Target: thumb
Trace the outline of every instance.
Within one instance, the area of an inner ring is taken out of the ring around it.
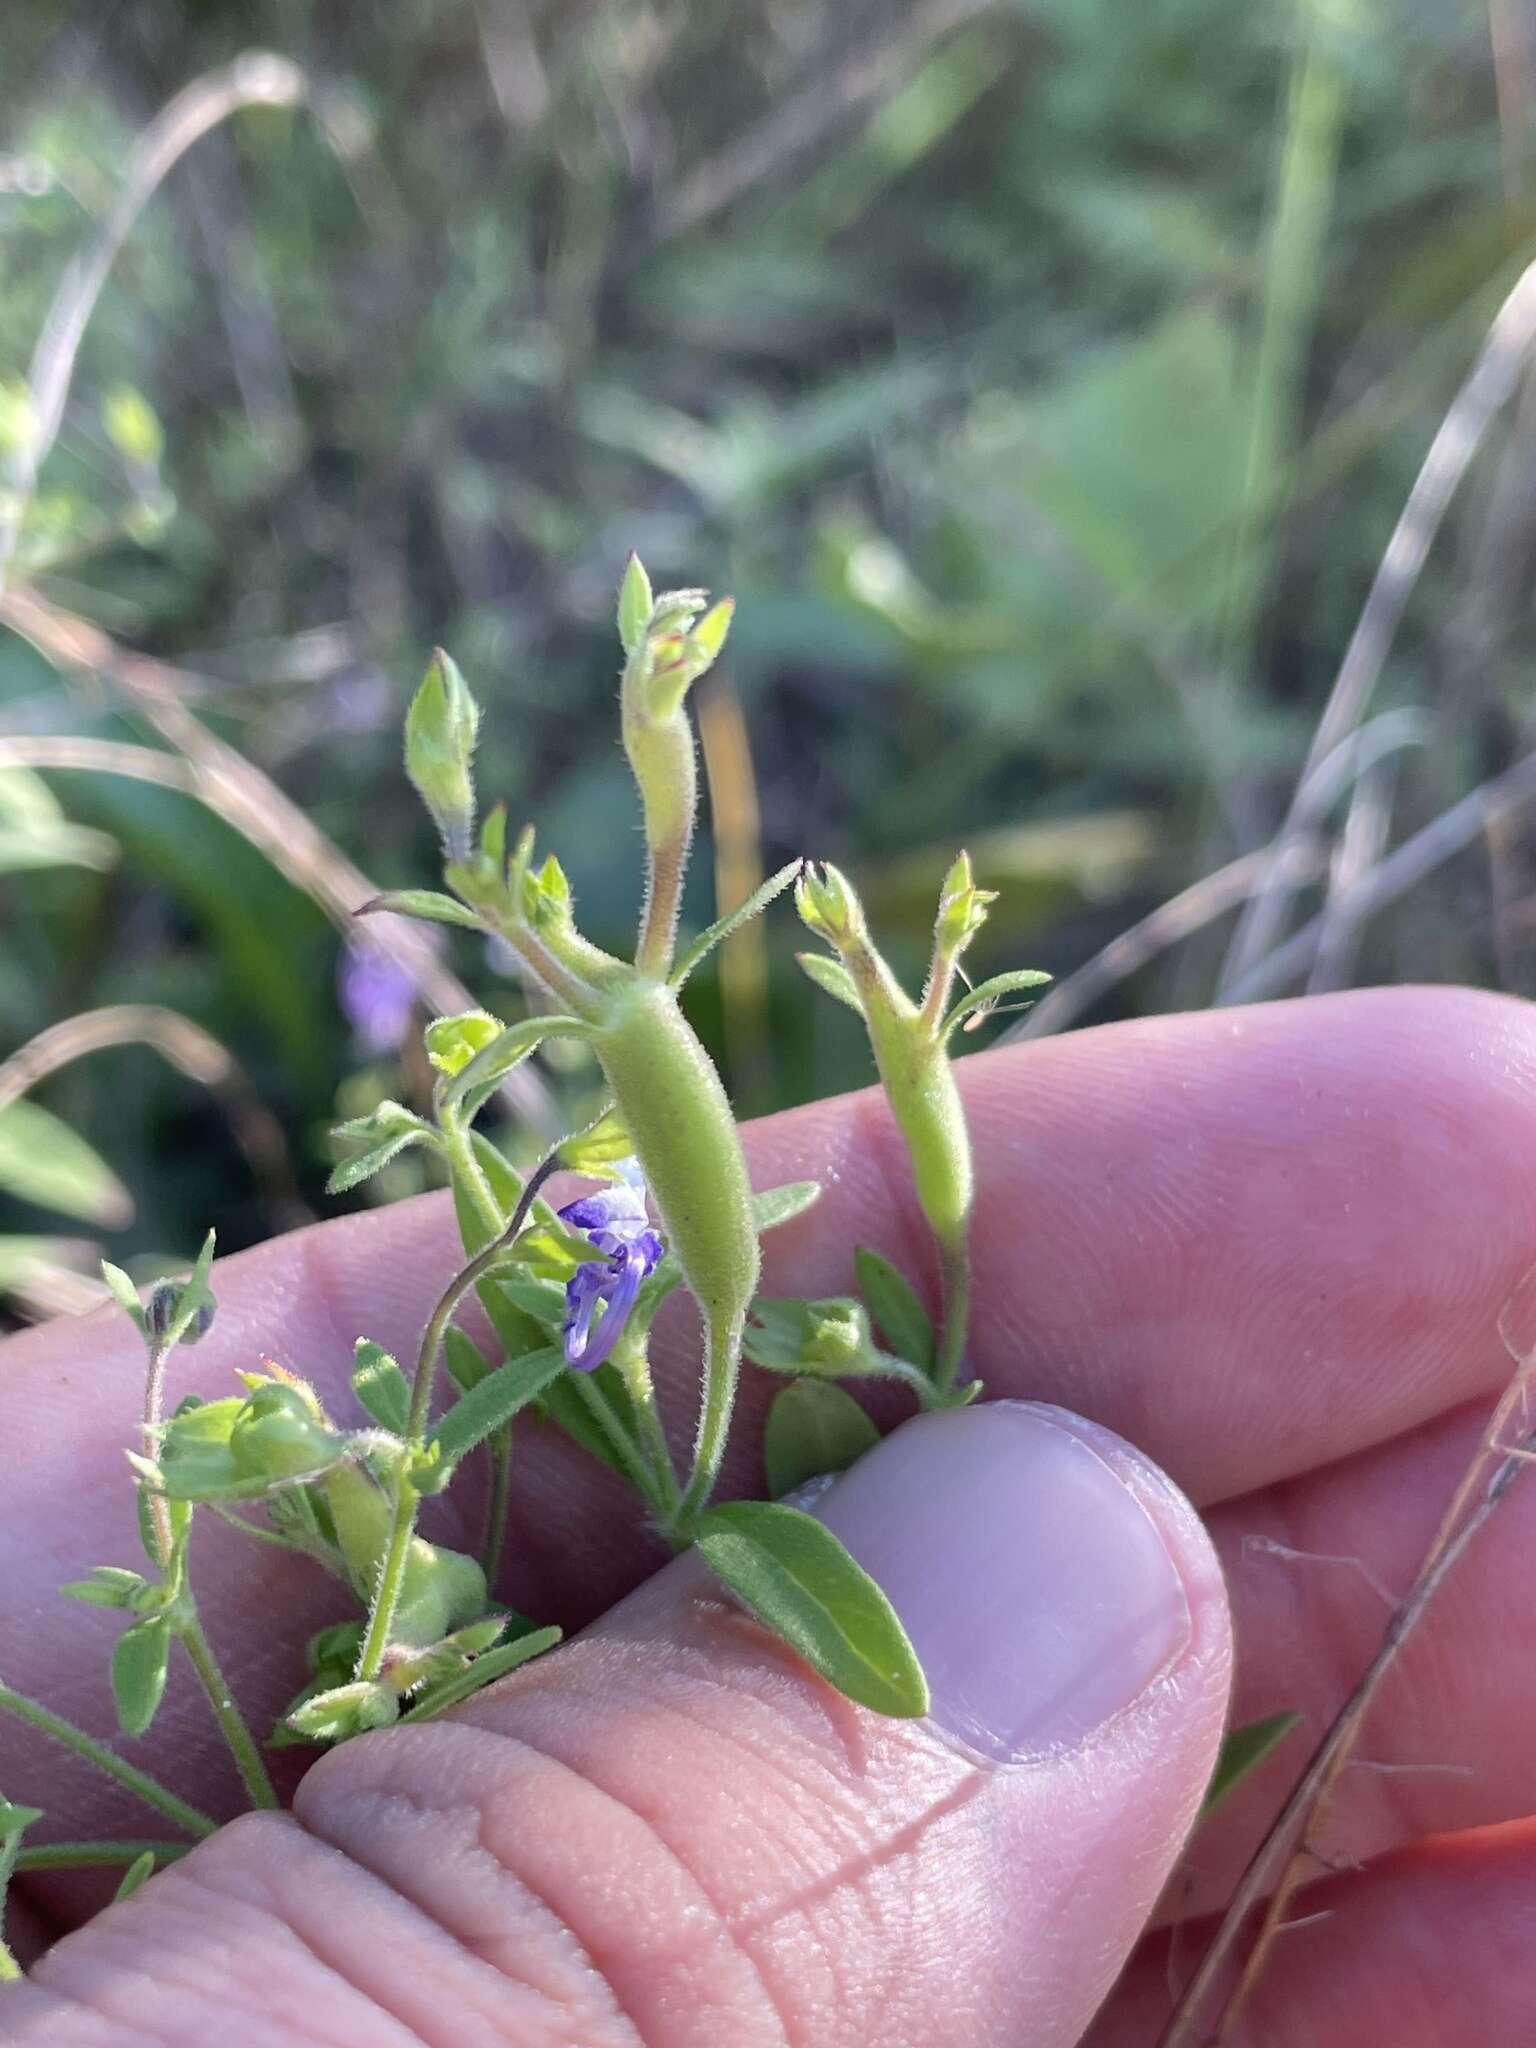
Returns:
[[[299,1791],[295,1819],[241,1821],[44,1959],[28,1992],[51,2044],[108,2038],[61,2022],[61,1998],[159,2041],[212,2040],[221,2024],[247,2043],[353,2040],[731,2048],[929,2048],[934,2040],[1063,2048],[1077,2041],[1138,1936],[1190,1825],[1214,1760],[1226,1703],[1230,1644],[1221,1575],[1195,1513],[1163,1477],[1113,1435],[1053,1408],[1000,1402],[911,1421],[810,1504],[882,1585],[903,1618],[931,1680],[932,1714],[921,1723],[886,1721],[836,1696],[721,1593],[696,1556],[680,1558],[578,1640],[438,1722],[367,1737],[317,1764]]]

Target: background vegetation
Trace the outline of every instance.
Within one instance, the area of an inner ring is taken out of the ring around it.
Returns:
[[[727,675],[701,701],[716,826],[696,914],[801,851],[846,862],[915,959],[954,845],[1004,894],[977,972],[1028,961],[1064,975],[1200,879],[1180,941],[1104,972],[1070,1021],[1367,979],[1467,979],[1529,991],[1536,972],[1536,886],[1525,817],[1536,473],[1531,396],[1517,394],[1451,508],[1350,752],[1294,846],[1303,876],[1285,931],[1334,906],[1323,940],[1229,964],[1232,912],[1283,817],[1363,599],[1427,446],[1532,246],[1536,48],[1516,0],[1290,0],[1257,9],[1219,0],[730,0],[402,0],[376,7],[16,0],[0,29],[0,452],[17,543],[0,606],[0,1055],[111,1006],[1,1069],[0,1155],[0,1283],[25,1313],[80,1300],[90,1238],[148,1270],[216,1224],[226,1250],[324,1209],[330,1121],[425,1079],[390,1027],[388,981],[338,990],[338,913],[378,886],[428,881],[432,848],[399,766],[399,717],[433,643],[449,646],[489,709],[481,780],[561,851],[594,934],[621,944],[636,914],[635,816],[613,730],[615,584],[632,545],[660,584],[703,581],[741,600]],[[744,1106],[760,1110],[862,1078],[858,1027],[803,987],[785,914],[700,980],[699,1011]],[[95,300],[36,490],[38,343],[69,265],[88,262],[137,179],[151,183]],[[167,167],[151,161],[161,108],[190,87],[182,112],[208,129]],[[586,1073],[545,1068],[527,1127],[584,1098]],[[58,765],[77,741],[135,746],[133,777],[105,772]],[[476,997],[515,1006],[491,959],[448,949]],[[284,61],[234,72],[256,44]],[[1435,856],[1382,869],[1404,843]]]

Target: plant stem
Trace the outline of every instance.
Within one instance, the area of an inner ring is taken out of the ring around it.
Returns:
[[[449,1281],[424,1329],[414,1374],[405,1437],[408,1450],[419,1449],[425,1440],[434,1381],[445,1332],[462,1299],[487,1275],[523,1228],[542,1186],[555,1170],[559,1159],[552,1151],[525,1181],[514,1214],[495,1238]],[[407,1460],[402,1458],[397,1472],[394,1511],[390,1535],[374,1594],[356,1676],[361,1680],[378,1677],[396,1613],[408,1563],[420,1497],[406,1475]]]
[[[380,1671],[399,1603],[420,1499],[402,1471],[397,1479],[393,1518],[389,1541],[379,1572],[357,1669],[358,1680],[376,1679]]]
[[[649,1464],[615,1412],[602,1390],[589,1375],[575,1370],[571,1376],[571,1383],[595,1424],[611,1446],[631,1483],[646,1503],[660,1512],[661,1504],[654,1488]]]
[[[146,1852],[154,1853],[158,1867],[179,1860],[188,1854],[190,1845],[147,1839],[130,1838],[119,1840],[78,1840],[44,1844],[18,1851],[15,1868],[19,1872],[115,1867],[130,1865]]]
[[[740,1344],[744,1318],[738,1318],[734,1324],[722,1326],[712,1320],[708,1326],[704,1390],[693,1468],[673,1523],[673,1533],[687,1541],[717,1482],[730,1427],[739,1375]]]
[[[147,1455],[153,1459],[158,1453],[166,1363],[170,1347],[164,1339],[158,1339],[149,1346],[147,1354],[143,1421]],[[169,1563],[173,1542],[169,1505],[163,1495],[146,1489],[149,1518],[154,1532],[158,1563],[163,1570]]]
[[[509,1422],[493,1433],[488,1443],[492,1480],[487,1510],[487,1522],[482,1562],[488,1590],[493,1596],[503,1561],[507,1523],[510,1511],[513,1449],[512,1427]]]
[[[4,1938],[4,1918],[10,1882],[16,1870],[23,1829],[17,1828],[0,1838],[0,1983],[19,1981],[24,1974],[18,1961]]]
[[[177,1624],[177,1631],[207,1695],[217,1722],[255,1808],[278,1810],[279,1802],[263,1759],[235,1700],[204,1630],[193,1599],[188,1593],[185,1597],[186,1617]]]
[[[54,1739],[131,1792],[189,1834],[200,1839],[216,1832],[215,1821],[99,1742],[31,1698],[0,1681],[0,1711],[7,1712]]]
[[[941,1343],[935,1366],[934,1382],[941,1393],[949,1393],[953,1388],[964,1356],[968,1330],[970,1295],[970,1263],[967,1237],[963,1228],[958,1242],[940,1245],[944,1301],[944,1317]]]

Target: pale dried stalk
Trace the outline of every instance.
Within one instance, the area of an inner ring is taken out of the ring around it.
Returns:
[[[1190,885],[1113,940],[1073,974],[1052,988],[1021,1022],[1002,1035],[999,1044],[1038,1038],[1066,1028],[1116,985],[1158,956],[1244,902],[1273,860],[1273,849],[1265,848],[1243,856]],[[1352,779],[1371,773],[1390,753],[1422,741],[1425,722],[1417,712],[1399,711],[1382,715],[1354,734],[1314,771],[1305,789],[1299,829],[1283,853],[1292,867],[1286,879],[1298,886],[1319,873],[1323,858],[1311,831]]]
[[[183,789],[199,798],[261,852],[276,870],[315,901],[341,932],[355,931],[355,912],[379,893],[378,888],[270,779],[187,710],[182,691],[198,688],[198,680],[160,661],[124,650],[91,623],[46,602],[31,588],[0,594],[0,621],[24,636],[61,671],[103,678],[115,685],[175,748],[181,758],[103,740],[0,738],[0,764],[100,768]],[[475,1006],[471,994],[442,962],[426,930],[403,919],[370,919],[367,938],[410,974],[429,1006],[449,1015]],[[542,1134],[556,1135],[561,1127],[558,1111],[539,1076],[526,1064],[508,1077],[502,1094],[510,1107]]]
[[[1157,2048],[1227,2048],[1243,2004],[1265,1967],[1311,1853],[1309,1837],[1317,1830],[1381,1685],[1453,1570],[1536,1454],[1536,1431],[1530,1431],[1513,1448],[1502,1445],[1505,1428],[1528,1398],[1536,1362],[1528,1357],[1506,1390],[1434,1536],[1412,1588],[1393,1613],[1376,1656],[1331,1725],[1245,1873]],[[1266,1899],[1254,1944],[1214,2024],[1208,2028],[1204,2017],[1218,1979],[1227,1969],[1254,1913]],[[1496,1454],[1500,1460],[1488,1479],[1488,1466]]]
[[[282,1128],[259,1098],[242,1068],[221,1042],[196,1023],[175,1011],[153,1004],[123,1004],[80,1013],[43,1030],[0,1063],[0,1112],[51,1074],[98,1050],[137,1043],[150,1047],[186,1078],[207,1089],[219,1104],[271,1212],[269,1220],[280,1231],[314,1219],[300,1198]]]
[[[1382,669],[1394,635],[1449,504],[1495,417],[1514,393],[1536,334],[1536,263],[1526,268],[1496,315],[1477,361],[1438,428],[1385,552],[1315,732],[1287,815],[1271,844],[1271,868],[1241,920],[1224,969],[1218,1001],[1240,1000],[1236,992],[1270,951],[1280,933],[1290,892],[1280,857],[1287,840],[1296,830],[1302,792],[1315,768],[1358,726]]]
[[[50,305],[29,366],[30,430],[12,460],[5,499],[0,505],[0,589],[4,585],[37,476],[57,438],[82,339],[115,260],[145,205],[177,162],[200,137],[239,110],[254,105],[293,105],[305,95],[304,74],[287,59],[267,53],[247,52],[226,67],[195,80],[170,100],[139,137],[117,198],[97,230],[69,265]]]
[[[1479,786],[1401,844],[1333,902],[1332,914],[1358,929],[1385,904],[1405,894],[1447,859],[1536,799],[1536,754],[1533,750],[1500,776]],[[1323,939],[1330,913],[1320,913],[1270,952],[1230,989],[1227,999],[1234,1003],[1262,1000],[1277,994],[1308,968]]]
[[[767,179],[784,162],[805,152],[842,124],[858,117],[866,105],[888,96],[904,85],[937,42],[963,25],[996,10],[996,0],[927,0],[895,15],[890,33],[825,71],[809,89],[782,97],[762,119],[688,174],[657,208],[653,239],[662,242],[701,226]]]

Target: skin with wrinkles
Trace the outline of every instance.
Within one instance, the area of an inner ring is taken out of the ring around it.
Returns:
[[[625,1599],[653,1562],[625,1497],[572,1449],[527,1432],[507,1594],[532,1611],[599,1621],[587,1636],[443,1724],[367,1737],[312,1769],[291,1819],[245,1819],[48,1955],[29,1985],[0,1996],[0,2041],[59,2044],[370,2042],[842,2048],[1150,2043],[1167,2011],[1167,1957],[1186,1959],[1286,1779],[1275,1763],[1205,1832],[1099,2019],[1088,2017],[1153,1907],[1207,1768],[1225,1692],[1228,1639],[1218,1578],[1198,1525],[1136,1458],[1126,1464],[1185,1581],[1194,1633],[1175,1667],[1076,1754],[1013,1768],[982,1767],[927,1727],[884,1724],[830,1696],[680,1560]],[[1297,1704],[1320,1726],[1378,1641],[1385,1610],[1371,1580],[1404,1585],[1509,1370],[1496,1319],[1536,1255],[1536,1026],[1521,1005],[1459,991],[1375,993],[1112,1028],[962,1063],[979,1179],[973,1359],[990,1393],[1058,1402],[1133,1441],[1202,1507],[1230,1586],[1238,1648],[1237,1717]],[[1400,2048],[1525,2042],[1536,2024],[1536,1750],[1536,1637],[1527,1625],[1536,1487],[1516,1488],[1388,1684],[1362,1754],[1434,1773],[1349,1772],[1326,1849],[1344,1867],[1297,1901],[1330,1917],[1290,1934],[1239,2038],[1246,2048],[1328,2048],[1354,2040],[1362,2012]],[[0,1590],[6,1675],[105,1733],[104,1619],[49,1597],[86,1564],[132,1556],[132,1499],[118,1467],[136,1348],[111,1318],[33,1332],[6,1347],[0,1384],[14,1526],[30,1534]],[[215,1390],[262,1345],[334,1391],[357,1333],[408,1346],[454,1257],[450,1219],[433,1200],[330,1226],[226,1263],[216,1276],[221,1318],[172,1389]],[[747,1134],[757,1184],[814,1174],[829,1183],[821,1210],[769,1238],[766,1290],[841,1291],[855,1235],[920,1273],[926,1258],[895,1135],[874,1095],[782,1115]],[[271,1642],[218,1642],[257,1723],[291,1690],[296,1644],[333,1614],[322,1579],[273,1576],[265,1555],[211,1530],[193,1555],[205,1612],[228,1619],[221,1585],[281,1586]],[[140,1830],[142,1818],[9,1726],[0,1737],[5,1792],[46,1806],[60,1833]],[[184,1695],[141,1746],[145,1763],[221,1812],[238,1794],[197,1701]],[[28,1888],[35,1938],[61,1933],[100,1896],[79,1879]],[[663,1362],[677,1395],[693,1370],[683,1316]],[[727,1473],[727,1491],[755,1489],[750,1443]],[[1317,1556],[1287,1561],[1253,1536]]]

